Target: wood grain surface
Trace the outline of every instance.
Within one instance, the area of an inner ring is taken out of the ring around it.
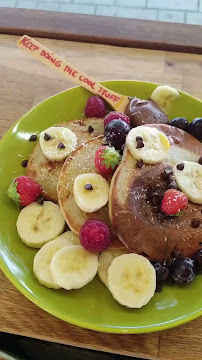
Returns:
[[[98,16],[79,14],[70,14],[66,12],[47,11],[39,10],[19,9],[1,8],[0,15],[0,33],[21,35],[26,34],[32,36],[95,43],[121,46],[162,50],[202,54],[202,26],[155,21],[113,17],[105,16]]]
[[[0,331],[22,335],[80,347],[151,359],[170,360],[193,360],[201,358],[202,346],[202,317],[178,328],[157,333],[141,335],[118,335],[98,333],[73,326],[55,318],[37,307],[17,291],[0,271]],[[41,42],[85,72],[98,80],[117,79],[134,79],[157,82],[171,85],[184,90],[202,99],[201,79],[202,75],[201,56],[195,55],[126,48],[46,39],[40,39]],[[18,36],[0,35],[0,126],[0,134],[3,135],[13,123],[34,105],[49,96],[73,86],[73,84],[67,81],[17,48],[16,43]]]

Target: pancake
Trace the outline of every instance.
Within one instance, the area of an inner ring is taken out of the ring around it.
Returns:
[[[97,150],[102,144],[104,137],[100,136],[91,140],[90,140],[85,144],[81,144],[66,160],[62,168],[59,179],[58,184],[58,200],[65,219],[68,225],[72,231],[78,234],[83,223],[87,220],[91,218],[97,219],[103,221],[109,225],[111,229],[112,235],[112,247],[119,248],[123,248],[124,246],[118,239],[110,223],[108,208],[108,203],[103,207],[97,211],[92,213],[87,213],[81,210],[76,203],[74,199],[74,195],[73,191],[74,181],[77,176],[84,173],[97,173],[94,162],[95,154]],[[104,177],[105,177],[110,185],[112,175],[107,173]]]
[[[26,171],[26,175],[39,182],[42,188],[44,197],[55,202],[58,202],[57,195],[57,186],[58,180],[64,161],[59,162],[49,161],[44,155],[38,142],[32,153],[27,166]],[[68,121],[55,126],[61,126],[66,127],[73,131],[77,135],[78,141],[78,145],[104,133],[104,118],[90,118],[86,119],[83,119]],[[95,130],[91,134],[88,130],[89,125]]]
[[[166,188],[165,180],[163,180],[161,175],[165,168],[172,166],[179,162],[187,160],[188,161],[198,162],[199,158],[202,154],[202,144],[196,139],[189,134],[177,128],[166,125],[146,125],[154,127],[163,132],[168,137],[171,144],[171,149],[167,157],[164,162],[152,165],[145,165],[141,168],[136,168],[136,161],[126,147],[121,164],[116,171],[111,182],[109,207],[110,219],[113,226],[119,238],[126,246],[131,251],[148,257],[149,259],[157,261],[163,261],[169,258],[177,252],[185,256],[192,257],[194,253],[201,247],[202,235],[202,205],[195,204],[189,201],[188,207],[181,216],[163,218],[164,222],[148,200],[148,191],[159,189],[164,191]],[[200,226],[196,228],[191,227],[191,220],[196,219],[201,220]]]

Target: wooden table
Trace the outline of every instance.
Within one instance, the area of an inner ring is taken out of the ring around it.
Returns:
[[[201,358],[202,346],[202,317],[186,325],[170,330],[151,334],[135,335],[120,335],[106,334],[90,331],[73,326],[55,318],[37,307],[19,293],[11,284],[1,272],[0,275],[0,331],[22,335],[80,347],[152,359],[192,360]],[[129,48],[47,39],[39,39],[42,43],[80,68],[85,72],[98,80],[117,79],[134,79],[158,82],[170,85],[188,92],[202,99],[202,88],[201,84],[202,72],[201,55]],[[18,37],[9,35],[0,35],[0,131],[1,137],[13,123],[35,104],[49,96],[73,86],[73,84],[67,81],[17,48],[16,43]]]

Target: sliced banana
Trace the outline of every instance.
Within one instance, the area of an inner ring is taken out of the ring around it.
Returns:
[[[49,288],[59,289],[60,288],[54,281],[51,274],[50,269],[50,264],[55,253],[65,246],[72,246],[72,243],[66,239],[61,235],[54,240],[53,240],[42,246],[43,247],[39,250],[35,256],[33,264],[33,271],[36,277],[41,284],[44,285]]]
[[[41,133],[39,138],[40,144],[42,151],[47,159],[53,161],[57,161],[59,162],[63,160],[73,151],[74,151],[77,145],[77,138],[76,134],[69,129],[65,127],[50,127]]]
[[[18,233],[23,242],[28,246],[32,247],[39,248],[46,243],[62,233],[64,229],[65,225],[65,221],[59,206],[50,201],[46,201],[41,205],[35,202],[22,209],[18,217],[16,225]]]
[[[183,193],[187,195],[188,199],[194,203],[201,204],[202,204],[202,166],[198,163],[188,161],[184,161],[181,163],[179,163],[184,165],[184,168],[181,170],[178,169],[178,164],[175,166],[174,171],[174,176],[177,184],[179,188]],[[181,168],[180,165],[179,168]]]
[[[74,183],[74,198],[77,204],[82,211],[90,213],[94,212],[98,210],[104,206],[108,202],[109,196],[109,187],[108,183],[105,178],[98,174],[92,173],[85,173],[87,174],[82,174],[76,177]]]
[[[151,127],[141,126],[132,129],[127,136],[126,140],[126,144],[130,152],[136,160],[142,159],[144,163],[154,164],[162,161],[167,155],[170,149],[170,144],[168,138],[161,132],[155,128]],[[142,137],[142,141],[138,140]]]
[[[126,247],[125,249],[107,249],[101,252],[100,256],[99,257],[99,262],[98,275],[100,279],[104,284],[107,288],[108,286],[108,275],[107,271],[114,258],[115,258],[121,255],[129,253],[129,251]]]
[[[80,245],[80,242],[78,234],[77,234],[72,231],[67,231],[65,232],[56,238],[55,240],[58,239],[63,239],[68,241],[70,245]]]
[[[81,288],[90,282],[95,276],[97,272],[98,268],[98,259],[96,255],[85,250],[82,246],[78,245],[73,245],[71,246],[67,246],[58,251],[53,257],[51,262],[50,267],[51,274],[56,284],[61,287],[67,290],[76,289]]]
[[[163,86],[158,86],[153,92],[150,97],[150,99],[154,101],[161,110],[167,115],[169,114],[173,107],[175,103],[180,97],[180,95],[177,90],[167,85],[161,85]]]
[[[156,274],[154,268],[151,264],[148,259],[140,255],[134,254],[124,254],[114,259],[108,269],[108,286],[114,298],[121,304],[127,307],[132,308],[140,308],[148,303],[153,296],[155,291],[156,285]]]

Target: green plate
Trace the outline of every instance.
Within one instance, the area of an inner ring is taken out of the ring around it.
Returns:
[[[5,274],[17,289],[33,302],[48,312],[61,319],[79,326],[99,331],[115,333],[144,333],[167,329],[187,322],[201,315],[202,311],[202,275],[197,276],[196,280],[188,286],[164,286],[163,291],[155,294],[152,300],[144,307],[140,309],[128,309],[118,304],[97,277],[91,283],[79,290],[69,291],[48,289],[39,284],[32,272],[32,264],[36,250],[26,247],[17,235],[16,226],[16,221],[18,214],[15,204],[7,197],[6,190],[14,177],[26,173],[21,166],[22,159],[27,159],[35,144],[28,141],[31,134],[37,133],[54,124],[65,121],[82,117],[87,99],[91,94],[83,88],[77,87],[58,94],[37,105],[17,122],[4,137],[0,144],[0,266]],[[129,81],[111,81],[103,83],[109,88],[126,95],[137,96],[143,99],[147,99],[157,85],[152,83]],[[196,117],[202,115],[202,101],[181,92],[181,97],[169,117],[183,116],[191,120]]]

